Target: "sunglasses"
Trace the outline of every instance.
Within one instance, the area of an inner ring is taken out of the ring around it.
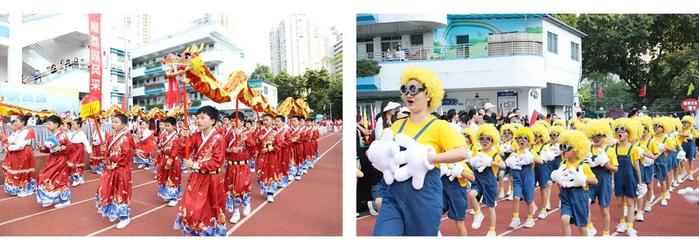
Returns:
[[[658,124],[654,124],[653,127],[655,129],[662,127]]]
[[[542,135],[536,134],[534,136],[535,138],[539,138],[543,136]]]
[[[506,130],[502,132],[504,133],[502,134],[512,135],[512,132],[508,130]]]
[[[516,139],[522,141],[527,141],[530,139],[528,137],[524,137],[520,136],[521,137],[517,137]]]
[[[615,132],[619,133],[623,133],[627,132],[627,129],[624,127],[617,127],[616,129],[615,127]]]
[[[562,152],[567,152],[572,150],[574,148],[570,145],[564,144],[560,144],[559,147]]]
[[[400,88],[400,92],[404,95],[410,95],[414,96],[426,90],[426,88],[424,87],[419,87],[416,85],[410,84],[412,85],[402,85]]]
[[[602,135],[598,134],[599,135],[595,135],[591,138],[594,140],[600,140],[604,138],[606,136]]]
[[[483,136],[478,138],[479,142],[491,142],[492,140],[492,138]]]
[[[551,133],[550,136],[552,137],[556,137],[560,135],[557,133]]]
[[[680,122],[683,124],[689,124],[689,122],[685,121]]]

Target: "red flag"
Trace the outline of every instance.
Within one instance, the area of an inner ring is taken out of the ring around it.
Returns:
[[[645,98],[646,96],[646,86],[644,83],[644,85],[641,89],[639,95],[639,97],[641,97]]]
[[[529,125],[532,126],[533,126],[535,122],[536,122],[539,115],[538,111],[534,110],[532,116],[531,115]]]
[[[604,98],[604,93],[602,88],[601,85],[598,89],[598,92],[597,97],[601,99],[602,98]]]

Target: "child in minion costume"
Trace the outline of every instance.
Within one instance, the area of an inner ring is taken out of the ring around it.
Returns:
[[[560,186],[559,196],[561,203],[560,209],[563,235],[568,236],[572,236],[570,224],[573,224],[579,228],[580,236],[587,236],[587,231],[586,226],[588,222],[589,210],[588,185],[593,185],[597,184],[597,180],[589,165],[585,160],[590,152],[590,142],[582,131],[572,130],[566,130],[562,132],[558,141],[563,160],[558,168],[552,172],[551,176],[552,180]]]
[[[472,171],[465,161],[461,161],[456,163],[440,164],[441,179],[443,187],[443,210],[447,215],[448,218],[455,221],[455,226],[459,235],[463,236],[467,236],[468,234],[465,224],[465,212],[468,206],[467,191],[470,182],[475,180],[475,177]],[[466,148],[469,149],[473,148],[473,132],[466,128],[462,132],[465,136],[466,144]]]
[[[514,133],[517,128],[515,124],[510,123],[504,124],[500,127],[500,133],[502,142],[495,146],[495,148],[502,157],[503,155],[503,159],[507,159],[511,153],[515,151],[516,143],[514,139]],[[507,176],[511,176],[509,168],[499,169],[498,176],[498,187],[499,193],[498,198],[502,199],[507,195],[506,200],[513,200],[512,181],[508,181],[508,190],[505,194],[505,185],[504,181]]]
[[[642,127],[639,143],[642,151],[640,165],[642,182],[649,188],[650,195],[638,200],[637,206],[639,208],[634,219],[637,221],[644,221],[644,212],[650,212],[652,209],[651,203],[655,197],[652,184],[653,177],[654,175],[655,161],[659,156],[661,154],[659,149],[653,138],[653,120],[649,117],[645,116],[641,116],[636,119],[641,123]]]
[[[535,172],[535,180],[539,187],[540,196],[542,207],[537,217],[540,219],[545,219],[548,214],[548,209],[550,209],[550,188],[552,183],[550,178],[552,170],[551,166],[551,162],[555,159],[556,155],[551,151],[548,144],[550,140],[549,130],[544,123],[538,122],[531,128],[532,133],[534,136],[534,144],[532,147],[532,152],[535,152],[543,161],[543,163],[536,163],[534,168]]]
[[[684,177],[688,176],[689,180],[694,180],[692,162],[696,155],[696,145],[694,139],[698,137],[699,133],[695,126],[695,122],[694,117],[688,115],[683,117],[681,121],[682,125],[679,135],[682,142],[682,147],[684,152],[686,153],[685,160],[682,161],[682,167],[678,182],[680,183],[684,182]]]
[[[533,217],[537,207],[534,203],[535,173],[534,168],[536,164],[543,164],[544,162],[536,151],[533,151],[532,145],[534,142],[534,135],[529,127],[520,127],[515,131],[514,136],[517,146],[516,148],[505,161],[507,167],[511,169],[512,183],[514,196],[513,217],[510,224],[510,228],[516,228],[521,224],[519,214],[519,199],[524,200],[527,205],[527,218],[524,227],[529,229],[535,225]]]
[[[609,122],[605,120],[592,120],[585,130],[586,137],[591,141],[590,156],[588,159],[588,163],[598,182],[596,185],[589,185],[588,195],[592,203],[597,203],[600,208],[603,221],[602,236],[610,236],[610,213],[609,208],[611,201],[613,187],[612,183],[613,175],[618,170],[618,164],[615,152],[608,143],[608,138],[612,134]],[[589,216],[587,228],[588,236],[595,236],[597,231],[593,224],[591,216]]]
[[[551,171],[555,170],[559,168],[563,160],[561,155],[562,153],[559,146],[558,139],[561,133],[566,130],[564,126],[554,125],[549,128],[549,136],[550,140],[548,144],[551,151],[554,155],[554,159],[548,162],[549,167]],[[546,197],[546,205],[545,209],[549,211],[552,209],[551,204],[552,186],[547,187]],[[562,121],[561,119],[557,121]],[[560,200],[559,203],[560,206]]]
[[[675,189],[673,188],[679,186],[679,181],[678,183],[680,160],[686,157],[686,153],[682,148],[683,141],[680,136],[680,131],[682,127],[681,121],[677,118],[669,118],[673,126],[674,131],[669,135],[675,142],[675,149],[674,156],[670,159],[672,159],[672,163],[669,171],[667,177],[669,177],[669,181],[670,193]]]
[[[367,151],[367,156],[375,168],[382,172],[388,188],[376,221],[373,234],[377,236],[437,236],[443,210],[443,185],[440,179],[439,163],[457,163],[466,159],[467,152],[464,138],[450,126],[448,122],[439,119],[429,114],[441,105],[444,94],[441,81],[433,71],[425,68],[409,67],[401,73],[401,97],[411,113],[409,117],[393,124],[391,128],[383,131],[381,138],[373,142]],[[460,173],[452,173],[455,179],[461,179],[465,170]]]
[[[469,192],[469,200],[473,205],[475,212],[472,228],[476,229],[480,228],[482,221],[486,217],[482,214],[478,200],[482,197],[482,201],[488,208],[490,227],[486,236],[496,236],[496,215],[495,211],[497,190],[497,175],[499,168],[505,167],[503,159],[494,147],[495,144],[500,141],[500,135],[494,125],[490,124],[479,125],[476,137],[480,145],[480,149],[473,151],[468,163],[474,170],[475,180]]]
[[[612,149],[616,155],[618,166],[617,172],[614,175],[614,194],[620,201],[620,208],[624,211],[624,204],[627,204],[624,214],[621,218],[616,230],[619,233],[625,232],[629,236],[636,236],[637,232],[633,227],[634,205],[637,198],[643,196],[645,193],[644,189],[647,190],[647,186],[641,183],[641,174],[639,166],[640,156],[641,155],[638,146],[634,143],[638,136],[638,130],[640,126],[634,120],[627,118],[616,119],[612,124],[613,133],[618,142]]]
[[[669,198],[669,188],[667,175],[671,163],[670,159],[672,156],[672,152],[675,148],[675,141],[670,139],[667,134],[671,132],[673,127],[667,117],[659,117],[654,119],[653,128],[654,130],[653,139],[660,153],[654,163],[654,178],[660,182],[661,186],[661,206],[667,206],[667,201]]]

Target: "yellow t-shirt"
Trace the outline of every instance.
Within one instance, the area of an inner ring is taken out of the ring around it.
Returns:
[[[632,162],[641,160],[640,159],[639,151],[637,145],[638,144],[630,144],[626,146],[622,146],[616,145],[617,150],[614,152],[619,154],[616,156],[626,156],[629,151],[629,147],[633,147],[632,148],[630,152],[630,157]],[[612,149],[614,148],[609,148]]]
[[[581,166],[581,161],[583,160],[579,160],[576,162],[569,162],[564,160],[560,163],[567,169],[571,169],[582,170],[585,175],[589,178],[596,178],[595,174],[591,171],[589,164],[583,162]],[[588,190],[588,186],[586,182],[584,186],[583,185],[583,190]],[[580,164],[580,168],[580,169],[577,168]]]
[[[464,137],[452,129],[450,125],[446,121],[437,119],[427,128],[417,140],[419,143],[432,146],[435,149],[436,153],[441,153],[461,146],[465,147],[466,143]],[[403,133],[412,137],[416,135],[422,128],[426,126],[429,121],[436,118],[433,115],[418,124],[413,123],[410,119],[404,119],[404,121],[394,123],[391,127],[392,130],[396,135],[401,126],[405,123],[402,133]]]
[[[675,149],[676,145],[676,141],[671,139],[672,138],[664,137],[659,137],[653,136],[653,139],[658,143],[664,144],[665,148],[665,152],[664,155],[667,156],[668,156],[668,151],[672,150],[673,152]],[[662,142],[665,141],[664,143]]]
[[[549,151],[549,146],[546,144],[538,144],[540,145],[535,145],[531,148],[531,152],[535,157],[536,158],[540,158],[539,152]],[[536,167],[536,163],[533,163],[533,167]]]
[[[493,163],[498,162],[503,162],[502,155],[497,152],[492,146],[489,151],[485,151],[482,149],[474,147],[472,150],[472,155],[474,155],[478,153],[479,152],[483,152],[492,159],[493,159]],[[491,170],[496,177],[499,169],[497,166],[491,165]],[[496,156],[495,157],[495,158],[492,157]]]
[[[465,175],[468,174],[473,175],[473,172],[466,162],[463,161],[456,163],[464,167],[464,173],[461,175]],[[466,187],[469,183],[469,181],[465,176],[458,179],[459,182],[462,187]]]
[[[689,128],[691,129],[682,129],[682,131],[680,131],[680,133],[685,134],[692,134],[696,139],[699,134],[699,132],[693,127]],[[685,136],[680,136],[681,142],[686,142],[688,138]]]
[[[606,153],[610,164],[614,169],[618,168],[618,163],[617,156],[615,152],[613,147],[608,147]],[[591,150],[591,154],[594,156],[600,155],[598,149],[603,151],[606,146],[598,147],[593,146]]]

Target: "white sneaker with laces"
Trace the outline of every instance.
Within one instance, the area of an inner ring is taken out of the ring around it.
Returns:
[[[541,210],[537,217],[540,219],[545,219],[548,214],[549,213],[545,210]]]
[[[616,232],[617,232],[621,233],[626,231],[627,230],[627,226],[626,223],[619,223],[616,228]]]
[[[274,198],[273,195],[267,195],[267,202],[273,203],[274,202]]]
[[[472,225],[472,229],[476,229],[480,228],[481,224],[484,219],[484,217],[483,213],[478,214],[474,215],[474,219]]]
[[[519,218],[513,218],[510,224],[509,223],[509,227],[514,229],[515,228],[521,224],[521,222]]]
[[[527,228],[532,228],[535,224],[535,223],[534,219],[527,219],[524,224],[524,227]]]
[[[506,200],[511,201],[513,200],[513,193],[508,193],[506,199]]]
[[[130,222],[130,218],[124,220],[120,220],[116,227],[118,229],[122,229],[126,227]]]
[[[296,175],[295,180],[300,181],[301,180],[301,176],[297,176]]]
[[[55,208],[58,209],[65,207],[70,205],[72,203],[69,201],[65,201],[67,202],[60,203],[55,205]]]
[[[651,212],[652,210],[652,205],[648,203],[648,204],[645,205],[644,210],[646,212]]]
[[[172,200],[168,202],[168,206],[171,207],[172,207],[176,206],[178,201],[176,200]]]
[[[667,200],[661,200],[661,206],[667,206],[668,205]]]
[[[244,206],[243,211],[243,216],[246,217],[250,215],[251,211],[251,206],[252,205],[248,204]]]
[[[469,212],[470,215],[475,215],[475,210],[471,209]]]
[[[629,229],[631,230],[627,230],[626,234],[628,235],[626,236],[635,237],[637,236],[637,231],[634,229]]]
[[[239,222],[240,218],[240,213],[239,209],[236,208],[234,211],[234,212],[229,221],[230,223],[235,224]]]
[[[592,229],[588,230],[588,234],[587,235],[588,237],[592,237],[596,235],[597,231],[596,228],[593,227]]]
[[[367,201],[367,204],[370,214],[374,216],[377,216],[378,214],[375,210],[373,205],[373,201]]]
[[[493,237],[497,236],[495,231],[490,231],[490,229],[486,235],[486,237]]]
[[[644,220],[644,215],[643,213],[640,213],[636,214],[636,215],[634,219],[636,220],[634,221],[643,222]]]
[[[501,191],[498,196],[499,199],[501,199],[505,197],[505,193],[502,191]]]

